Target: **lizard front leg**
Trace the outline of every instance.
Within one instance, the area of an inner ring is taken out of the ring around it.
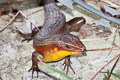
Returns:
[[[42,72],[38,67],[38,61],[39,61],[37,57],[40,56],[40,53],[39,53],[35,51],[32,53],[32,66],[29,70],[28,72],[30,72],[32,69],[32,79],[33,77],[34,72],[37,72],[37,78],[38,76],[38,72]]]
[[[73,71],[74,75],[75,73],[75,72],[71,65],[72,63],[70,59],[70,56],[67,56],[65,59],[64,64],[63,62],[64,67],[64,71],[67,67],[66,74],[68,74],[69,68]]]
[[[29,70],[28,72],[30,72],[32,69],[32,79],[33,77],[34,72],[37,72],[37,79],[38,77],[38,73],[40,72],[44,74],[50,78],[54,80],[60,80],[54,76],[51,75],[46,72],[43,71],[39,69],[38,64],[39,61],[40,63],[40,57],[38,60],[38,58],[40,55],[40,53],[39,53],[35,51],[34,51],[32,55],[32,66]]]

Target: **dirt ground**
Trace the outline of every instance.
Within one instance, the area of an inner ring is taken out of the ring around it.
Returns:
[[[37,79],[36,76],[36,72],[34,75],[35,77],[32,79],[32,73],[27,71],[31,68],[32,62],[32,53],[34,50],[32,45],[33,43],[33,41],[28,42],[26,41],[22,42],[23,38],[20,37],[15,30],[16,30],[16,28],[22,31],[23,32],[27,33],[26,30],[27,28],[25,27],[30,25],[23,22],[21,22],[18,18],[17,20],[12,23],[14,24],[9,25],[9,27],[2,32],[0,34],[0,74],[3,79],[3,80],[53,80],[53,79],[41,73],[39,73],[39,77]],[[70,70],[68,75],[74,79],[72,80],[90,80],[91,77],[111,59],[118,54],[120,54],[120,50],[118,49],[116,50],[112,50],[112,51],[109,55],[110,50],[100,51],[93,51],[87,52],[87,56],[76,55],[71,57],[72,65],[76,73],[75,74]],[[110,35],[108,39],[101,38],[97,37],[94,33],[90,36],[85,38],[86,39],[82,39],[82,41],[85,45],[87,49],[91,49],[108,48],[112,47],[113,38],[115,33],[113,32],[117,29],[114,27],[112,27],[112,29],[113,33]],[[67,9],[64,7],[63,6],[62,10],[66,17],[67,21],[73,18],[78,16],[78,17],[82,16],[86,18],[87,23],[92,24],[94,20],[100,17],[96,16],[95,18],[94,14],[88,12],[83,10],[81,7],[77,6],[74,6],[75,10],[71,11],[71,9]],[[44,21],[44,12],[43,7],[36,7],[38,8],[33,8],[26,10],[23,11],[23,12],[29,19],[31,21],[37,25],[42,25]],[[49,65],[61,71],[63,71],[63,65],[64,60],[61,60],[61,61],[53,63],[47,63],[47,65]],[[0,17],[0,27],[3,26],[9,22],[5,20],[11,18],[7,15],[5,15]],[[54,76],[61,80],[66,80],[64,77],[57,73],[53,72],[52,71],[43,69],[45,71],[53,76]],[[119,65],[120,67],[120,62],[118,62],[116,68],[114,69],[114,73],[116,73],[120,74],[120,70]],[[111,64],[106,67],[105,68],[103,71],[111,70],[112,67],[115,62],[114,60]],[[94,79],[97,80],[103,80],[104,76],[102,73],[98,73],[100,74]],[[117,32],[116,40],[115,43],[119,45],[120,43],[120,39]],[[113,76],[112,75],[111,80],[120,80],[120,79],[117,78]],[[73,32],[74,35],[76,35],[79,33],[77,32]],[[31,15],[31,13],[36,12],[34,11],[39,11],[35,13]],[[96,6],[96,5],[97,4],[93,5]],[[118,0],[114,0],[116,1]]]

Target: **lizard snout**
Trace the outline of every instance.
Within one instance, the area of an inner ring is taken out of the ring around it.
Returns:
[[[88,55],[86,54],[87,50],[86,49],[82,52],[83,56],[84,56]]]

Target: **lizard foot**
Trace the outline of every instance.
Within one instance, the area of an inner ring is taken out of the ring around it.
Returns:
[[[72,63],[70,59],[70,56],[68,56],[67,58],[66,56],[64,63],[61,65],[64,65],[64,71],[67,67],[66,75],[67,73],[68,75],[69,67],[73,72],[75,75],[75,72],[71,65]]]
[[[32,71],[32,79],[33,77],[34,72],[37,72],[37,79],[38,77],[38,73],[42,71],[37,67],[39,66],[33,65],[28,71],[28,72]]]

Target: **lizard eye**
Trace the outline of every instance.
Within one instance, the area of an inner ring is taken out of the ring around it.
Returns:
[[[68,45],[66,45],[64,46],[68,49],[70,49],[72,48]]]

